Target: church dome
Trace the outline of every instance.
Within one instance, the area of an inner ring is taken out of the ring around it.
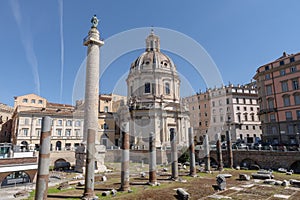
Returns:
[[[145,52],[140,55],[131,65],[130,72],[132,72],[142,70],[151,70],[160,69],[164,71],[171,71],[176,72],[176,67],[172,60],[166,55],[160,51],[160,42],[159,37],[155,35],[152,30],[150,35],[147,37],[146,42],[146,48]]]
[[[144,53],[143,53],[131,64],[130,71],[126,80],[128,88],[128,98],[135,97],[142,99],[152,99],[157,97],[167,99],[171,101],[178,101],[180,92],[180,79],[176,69],[176,67],[172,60],[166,55],[160,51],[160,41],[159,37],[155,35],[152,31],[146,39],[146,48]]]

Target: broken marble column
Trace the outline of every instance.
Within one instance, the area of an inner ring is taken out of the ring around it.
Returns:
[[[205,169],[206,171],[210,171],[210,149],[208,135],[206,135],[208,134],[204,135],[204,147],[205,155],[204,159],[205,163]]]
[[[127,191],[130,189],[129,182],[129,129],[128,124],[125,124],[121,133],[122,141],[122,148],[121,146],[122,151],[122,155],[121,172],[121,186],[120,190],[123,191]]]
[[[38,170],[37,175],[36,188],[35,199],[47,199],[48,189],[49,171],[50,157],[50,153],[51,133],[51,118],[47,116],[42,118],[42,130],[40,138],[40,147],[38,163]]]
[[[195,153],[194,138],[193,129],[191,126],[188,130],[189,136],[189,145],[190,161],[190,174],[188,175],[192,176],[196,176],[195,159]]]
[[[171,150],[171,154],[172,170],[172,174],[171,178],[175,180],[178,178],[178,161],[177,148],[177,144],[176,133],[174,128],[171,128],[170,131]]]
[[[218,170],[220,171],[223,171],[223,164],[222,153],[221,142],[220,133],[217,133],[216,135],[216,139],[217,143],[216,141],[217,151],[218,166]]]
[[[229,129],[226,134],[227,135],[226,139],[227,137],[227,145],[228,161],[228,166],[229,168],[233,168],[233,156],[232,147],[231,134]]]
[[[155,134],[152,132],[150,133],[149,146],[149,157],[150,155],[149,162],[149,184],[155,185],[156,183],[157,185],[156,170],[156,148],[155,144],[156,144]]]

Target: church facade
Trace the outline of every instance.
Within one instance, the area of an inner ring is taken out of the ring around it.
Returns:
[[[146,49],[131,65],[128,77],[127,78],[127,94],[129,111],[128,115],[129,123],[130,142],[131,146],[144,147],[148,147],[149,141],[149,137],[151,133],[155,134],[157,148],[165,148],[170,146],[170,129],[173,128],[175,130],[177,138],[177,143],[182,146],[188,146],[188,129],[190,126],[189,113],[187,107],[183,105],[180,96],[180,78],[177,72],[176,67],[172,60],[166,55],[160,51],[160,38],[152,32],[146,39]]]

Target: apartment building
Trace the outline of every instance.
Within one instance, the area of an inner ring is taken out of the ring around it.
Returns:
[[[300,117],[300,91],[299,87],[300,71],[300,53],[292,54],[288,54],[284,52],[281,57],[273,61],[263,65],[258,68],[254,77],[257,82],[257,86],[259,99],[260,111],[259,113],[262,124],[263,140],[274,145],[299,145]]]
[[[11,128],[12,122],[11,118],[13,113],[13,109],[12,107],[5,104],[0,103],[0,143],[10,142],[8,138],[10,138],[11,134]]]
[[[216,134],[220,133],[222,142],[226,140],[226,132],[230,131],[232,141],[239,141],[247,143],[254,143],[260,140],[262,132],[261,131],[261,124],[257,114],[259,110],[258,99],[255,82],[247,84],[234,86],[233,84],[212,89],[207,89],[206,92],[202,92],[184,99],[188,106],[190,111],[191,125],[194,129],[194,131],[197,141],[201,144],[203,139],[203,135],[207,134],[212,142],[216,140]]]
[[[45,115],[51,117],[51,150],[72,150],[79,146],[82,141],[83,131],[83,111],[78,109],[76,110],[74,106],[70,105],[54,103],[49,103],[46,99],[34,94],[26,95],[15,97],[14,112],[12,119],[12,136],[11,140],[13,144],[19,145],[28,150],[38,149],[40,144],[40,139],[42,119]]]

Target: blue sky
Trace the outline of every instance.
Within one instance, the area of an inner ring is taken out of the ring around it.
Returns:
[[[89,1],[59,0],[46,1],[30,0],[23,1],[9,0],[2,0],[0,4],[0,13],[1,89],[0,102],[13,106],[13,97],[31,93],[35,93],[46,98],[51,102],[72,104],[74,80],[86,56],[86,48],[82,44],[82,40],[87,34],[90,27],[90,19],[95,13],[100,20],[98,28],[104,41],[121,32],[142,27],[159,27],[177,31],[193,39],[203,47],[214,61],[221,74],[224,83],[244,84],[250,81],[258,67],[281,56],[283,51],[290,53],[296,53],[300,51],[300,40],[299,13],[300,1],[296,0],[200,0],[181,1],[177,0],[155,0],[151,1],[131,0],[126,1],[108,0]],[[101,78],[100,89],[102,93],[110,93],[119,77],[127,73],[131,63],[143,50],[135,50],[122,56],[113,62]],[[189,82],[195,91],[204,90],[206,86],[199,76],[196,76],[188,61],[173,54],[166,52],[174,61],[179,71]],[[163,41],[161,43],[163,49]]]

